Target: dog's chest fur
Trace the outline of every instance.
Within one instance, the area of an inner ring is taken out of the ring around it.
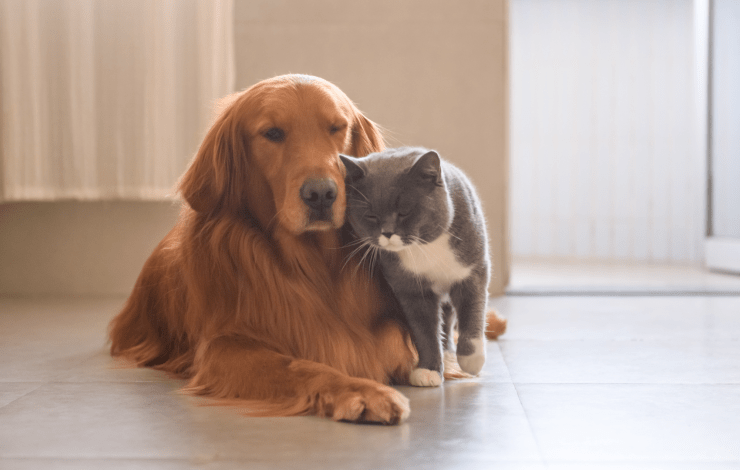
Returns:
[[[425,244],[414,244],[403,250],[397,251],[400,261],[400,265],[407,271],[415,275],[426,278],[431,284],[434,291],[440,294],[449,290],[451,285],[466,278],[470,275],[472,268],[464,265],[459,262],[450,245],[450,235],[445,233],[432,242]]]

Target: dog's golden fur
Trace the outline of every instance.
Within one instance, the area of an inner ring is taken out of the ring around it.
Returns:
[[[342,245],[339,231],[344,219],[344,169],[337,155],[341,152],[362,156],[383,148],[381,133],[335,85],[313,77],[283,76],[264,81],[228,99],[179,185],[185,202],[179,222],[150,255],[123,310],[111,323],[112,354],[189,379],[188,390],[208,396],[260,401],[260,410],[273,415],[316,414],[337,419],[397,423],[409,413],[408,399],[385,383],[406,381],[413,362],[413,352],[400,325],[388,315],[392,303],[365,272]],[[332,178],[339,190],[330,222],[310,222],[307,208],[299,196],[300,187],[308,177]],[[284,142],[273,142],[265,137],[266,130],[279,127],[285,134]]]

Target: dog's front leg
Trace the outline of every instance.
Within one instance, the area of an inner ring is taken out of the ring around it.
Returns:
[[[377,422],[387,424],[396,424],[404,420],[410,411],[408,399],[393,388],[372,380],[348,376],[329,366],[311,361],[293,358],[273,351],[245,337],[226,336],[213,339],[199,350],[196,360],[198,373],[192,378],[188,388],[193,393],[219,398],[248,400],[247,408],[254,410],[253,415],[315,415],[328,417],[336,421],[367,422]]]

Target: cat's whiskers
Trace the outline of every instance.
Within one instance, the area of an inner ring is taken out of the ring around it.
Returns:
[[[367,245],[372,240],[368,237],[364,237],[357,240],[346,245],[344,245],[348,247],[352,246],[356,246],[356,248],[350,253],[350,257],[354,255],[362,246]]]
[[[370,203],[369,202],[357,199],[355,199],[352,204],[357,205],[363,207],[369,207],[370,205]]]
[[[455,235],[448,229],[441,225],[438,226],[443,230],[443,232],[446,234],[461,241],[463,240],[459,237]]]
[[[373,251],[372,256],[370,263],[370,277],[373,278],[375,265],[376,266],[378,264],[380,257],[380,248],[372,244],[371,249]]]
[[[367,238],[360,238],[358,239],[350,242],[346,244],[332,249],[342,249],[352,247],[365,242],[369,239]]]
[[[417,274],[412,275],[417,281],[422,298],[422,300],[426,300],[424,298],[424,291],[423,286],[421,280],[421,276]],[[414,266],[414,272],[417,273],[419,272],[413,251],[415,251],[413,249],[409,249],[408,251],[408,255],[412,262]]]
[[[353,273],[353,278],[357,273],[361,266],[362,267],[366,259],[366,257],[369,261],[371,259],[367,257],[373,250],[373,245],[369,243],[366,245],[362,245],[365,246],[370,246],[370,249],[366,250],[355,268],[355,269]]]
[[[366,279],[368,287],[369,289],[371,282],[372,284],[374,266],[376,253],[379,248],[373,244],[369,243],[366,245],[368,249],[358,265],[355,268],[353,272],[353,280],[356,276],[358,271],[363,264],[366,256],[368,256],[369,268],[369,275]]]
[[[266,230],[268,231],[271,230],[271,226],[276,220],[276,218],[285,210],[284,208],[280,210],[276,212],[276,213],[270,220],[266,226]]]
[[[429,253],[428,250],[421,249],[417,250],[422,253],[430,264],[436,264],[439,260],[439,256],[435,256]],[[413,236],[409,237],[414,241],[421,245],[425,243],[420,237],[411,235]]]
[[[380,256],[378,256],[380,248],[374,245],[371,237],[363,237],[344,245],[346,247],[355,247],[351,253],[347,257],[341,269],[343,271],[351,259],[358,255],[361,250],[365,249],[365,251],[360,258],[352,274],[353,278],[356,276],[360,268],[364,265],[366,260],[368,261],[368,266],[370,274],[370,278],[368,278],[368,283],[372,279],[374,268]]]
[[[427,250],[420,249],[417,251],[419,251],[426,257],[427,261],[431,262],[435,262],[439,261],[439,256],[435,256],[430,254]],[[419,243],[417,244],[421,245],[425,244],[424,240],[417,236],[410,236],[410,237],[413,241]]]
[[[430,252],[426,250],[419,250],[427,259],[430,264],[437,265],[442,259],[441,255],[434,252]],[[421,243],[423,241],[420,237],[416,236],[409,237],[413,240]],[[445,277],[450,278],[449,274],[446,274]]]
[[[359,244],[347,257],[340,271],[343,271],[344,269],[352,258],[364,248],[371,245],[370,241],[371,241],[369,237],[365,237],[358,240]],[[364,260],[364,255],[363,258]]]
[[[371,245],[368,250],[368,271],[372,277],[372,271],[375,255],[375,246]]]
[[[348,186],[355,191],[365,199],[365,202],[366,200],[368,204],[370,203],[369,198],[360,191],[354,186],[350,186],[352,185]]]

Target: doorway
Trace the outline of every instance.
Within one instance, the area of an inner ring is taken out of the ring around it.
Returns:
[[[736,23],[738,5],[731,0],[662,0],[654,2],[566,0],[534,2],[511,0],[511,204],[512,271],[509,293],[559,292],[706,293],[740,293],[740,278],[707,271],[713,244],[720,232],[707,232],[708,221],[719,215],[716,201],[713,216],[707,213],[711,203],[721,197],[732,216],[740,218],[740,115],[740,101],[729,83],[740,83],[737,63],[740,28]],[[714,134],[708,134],[708,89],[713,89],[712,118],[735,120],[724,126],[714,121]],[[715,148],[713,171],[707,163],[709,145],[719,146],[720,141],[735,145],[718,158]],[[713,73],[707,73],[710,37],[714,45]],[[731,57],[721,70],[717,69],[720,53]],[[720,164],[729,165],[719,179],[716,175]],[[717,94],[735,93],[734,101]],[[710,36],[710,8],[715,21]],[[711,175],[715,192],[707,191]]]

